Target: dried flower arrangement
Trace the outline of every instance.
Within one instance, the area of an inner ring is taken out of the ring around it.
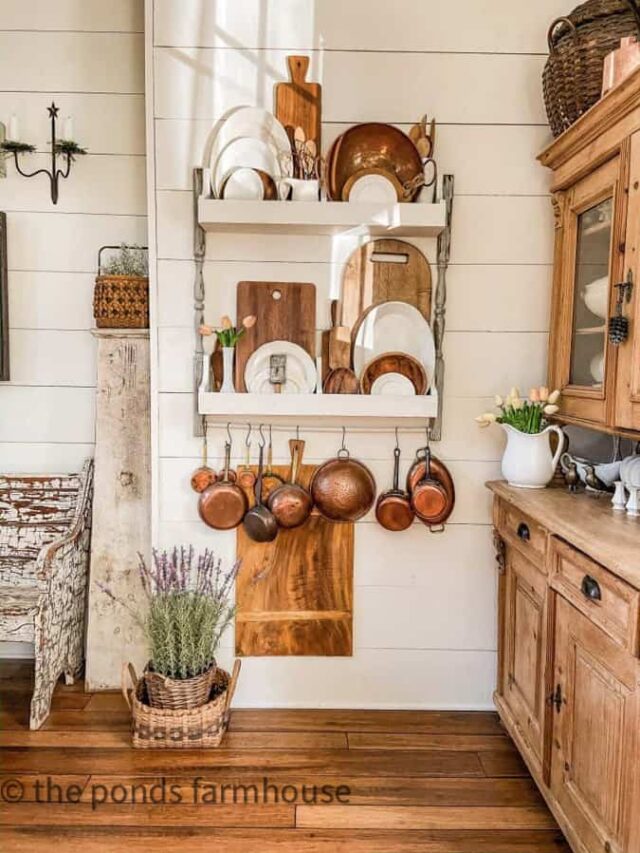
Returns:
[[[224,315],[221,319],[219,328],[208,325],[201,325],[198,332],[203,336],[209,336],[215,333],[220,346],[227,348],[235,346],[246,330],[254,326],[257,321],[256,315],[249,315],[243,318],[239,327],[235,327],[228,316]]]
[[[127,245],[122,243],[117,254],[105,262],[100,271],[101,276],[116,276],[140,278],[148,278],[148,265],[147,252],[145,248],[137,245]]]
[[[560,390],[555,390],[550,393],[544,385],[537,388],[530,388],[529,399],[522,399],[518,388],[513,387],[505,399],[497,395],[494,400],[500,413],[490,412],[484,413],[475,419],[481,427],[486,427],[493,423],[508,424],[518,431],[529,434],[536,434],[542,432],[548,424],[544,416],[555,414],[559,409],[557,402],[560,397]]]
[[[194,548],[175,548],[170,552],[153,549],[152,563],[148,567],[142,555],[138,555],[140,576],[146,599],[143,613],[131,607],[129,603],[115,596],[107,586],[99,584],[103,592],[130,612],[143,629],[149,645],[149,670],[174,679],[191,679],[215,667],[215,653],[222,635],[235,615],[235,606],[230,600],[232,589],[239,567],[238,561],[227,571],[223,570],[222,563],[208,548],[196,557]]]

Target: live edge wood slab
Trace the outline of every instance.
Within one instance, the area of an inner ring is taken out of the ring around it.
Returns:
[[[584,492],[573,494],[561,488],[525,489],[510,486],[504,481],[492,481],[486,485],[495,495],[533,517],[552,534],[567,540],[575,547],[636,588],[640,590],[640,518],[629,517],[624,513],[613,511],[609,496]]]

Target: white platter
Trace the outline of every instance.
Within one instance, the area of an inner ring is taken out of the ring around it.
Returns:
[[[221,193],[225,199],[240,200],[262,200],[264,197],[264,185],[262,179],[258,173],[252,168],[241,167],[232,171],[230,175],[222,182],[221,189]]]
[[[270,368],[270,359],[272,355],[286,355],[286,380],[281,389],[281,394],[310,394],[314,392],[317,382],[317,369],[313,360],[305,350],[296,344],[285,341],[274,341],[263,345],[253,352],[247,361],[245,369],[245,383],[248,393],[255,394],[263,394],[276,393],[275,386],[269,382]]]
[[[408,303],[396,301],[383,303],[370,309],[364,317],[356,330],[353,351],[353,363],[356,374],[360,379],[364,367],[374,358],[388,352],[401,352],[409,354],[422,363],[430,383],[435,375],[435,346],[430,326],[418,309]]]
[[[277,183],[283,176],[277,153],[269,143],[252,137],[244,137],[232,141],[221,151],[212,173],[212,181],[214,194],[219,198],[225,183],[233,173],[240,169],[258,169],[270,175]]]
[[[358,178],[353,184],[349,193],[349,202],[357,202],[383,204],[392,204],[398,200],[396,190],[393,185],[388,179],[381,175],[375,175],[369,174]]]

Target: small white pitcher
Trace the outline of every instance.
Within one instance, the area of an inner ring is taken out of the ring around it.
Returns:
[[[522,488],[544,488],[552,479],[559,459],[565,447],[565,436],[561,428],[555,425],[548,426],[542,432],[533,434],[524,433],[503,422],[502,426],[507,436],[507,444],[502,461],[502,474],[511,486]],[[555,432],[559,439],[557,450],[552,457],[549,439],[550,432]]]

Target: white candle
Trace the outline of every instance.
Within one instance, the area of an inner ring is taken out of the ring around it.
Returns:
[[[65,119],[63,125],[63,139],[69,141],[74,140],[74,134],[73,117],[69,115]]]
[[[10,118],[9,123],[7,138],[11,141],[19,141],[19,124],[17,116],[13,113]]]

